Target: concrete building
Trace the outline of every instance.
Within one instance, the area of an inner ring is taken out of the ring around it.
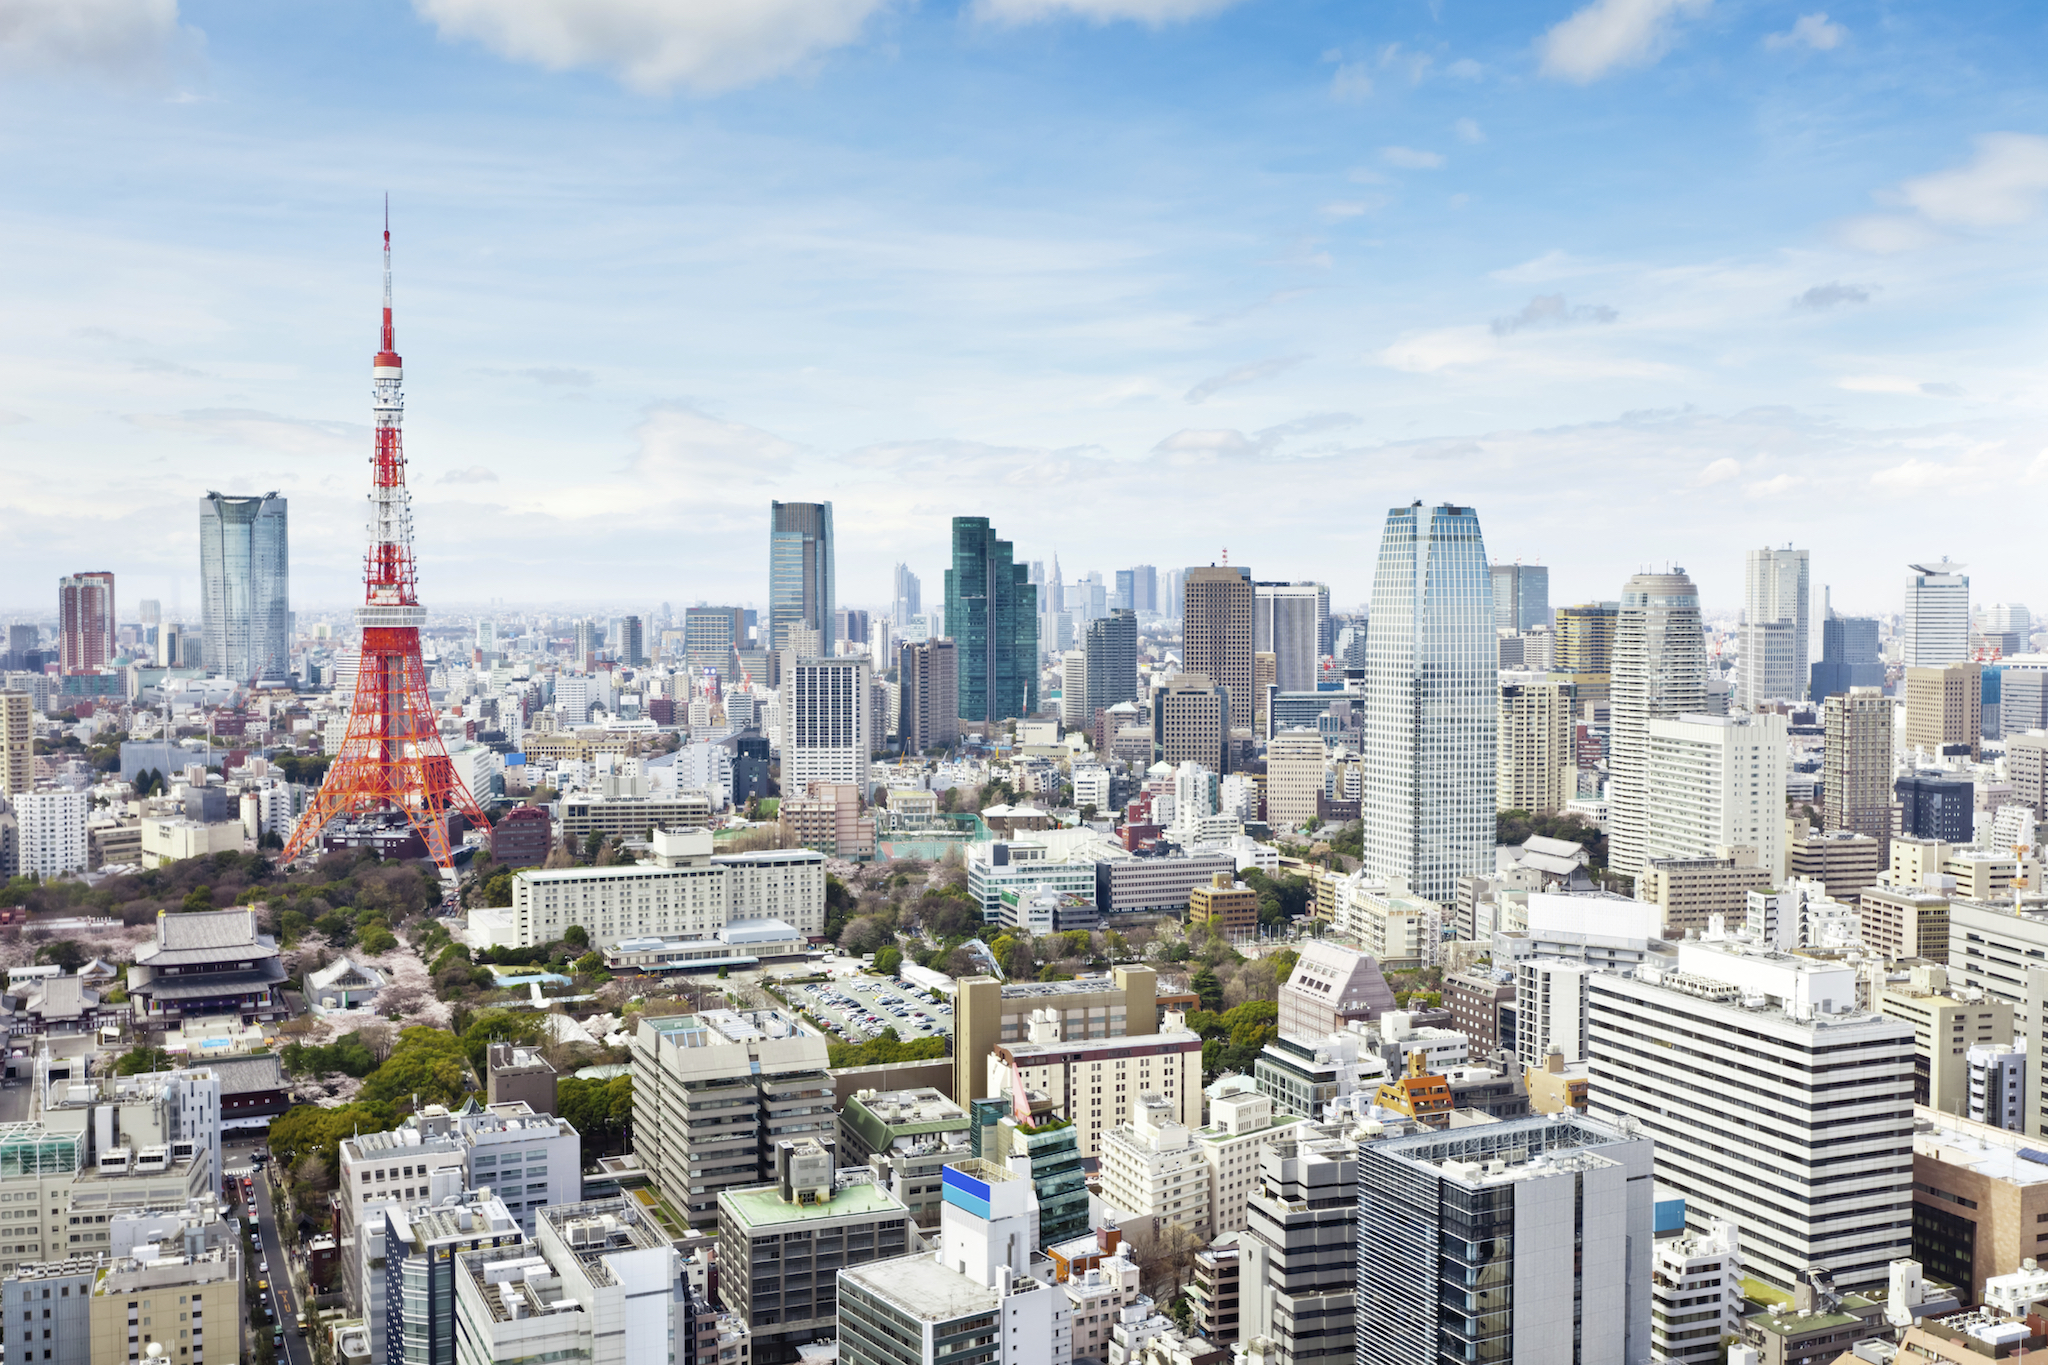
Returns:
[[[1671,1365],[1708,1365],[1721,1360],[1728,1339],[1739,1333],[1743,1305],[1740,1242],[1737,1226],[1724,1220],[1705,1232],[1657,1237],[1651,1253],[1651,1307],[1650,1360]]]
[[[1590,978],[1590,1116],[1611,1122],[1634,1121],[1655,1143],[1656,1179],[1686,1198],[1689,1225],[1702,1232],[1721,1219],[1738,1224],[1748,1269],[1758,1278],[1788,1291],[1805,1270],[1824,1265],[1845,1288],[1882,1284],[1890,1262],[1910,1254],[1909,1185],[1904,1159],[1910,1143],[1912,1026],[1857,1009],[1855,968],[1721,940],[1678,943],[1676,970],[1645,964],[1631,976],[1601,974]]]
[[[1954,1286],[1960,1297],[1981,1302],[1987,1280],[2048,1251],[2048,1166],[2024,1157],[2034,1137],[1932,1110],[1917,1110],[1912,1147],[1914,1254],[1928,1277]]]
[[[1528,1359],[1533,1343],[1569,1344],[1569,1359],[1618,1365],[1646,1359],[1651,1330],[1652,1141],[1647,1135],[1576,1116],[1552,1116],[1390,1138],[1361,1145],[1358,1152],[1358,1293],[1356,1310],[1358,1365],[1450,1364],[1472,1358]],[[1439,1228],[1486,1226],[1485,1238],[1442,1237]],[[1492,1293],[1472,1294],[1464,1286],[1484,1284]]]
[[[1395,1009],[1395,998],[1376,959],[1366,953],[1317,938],[1303,944],[1293,972],[1278,993],[1278,1031],[1283,1035],[1315,1041],[1342,1030],[1352,1020],[1370,1022]]]
[[[1102,1197],[1109,1206],[1140,1218],[1156,1230],[1174,1224],[1188,1229],[1204,1241],[1214,1235],[1209,1192],[1209,1174],[1190,1127],[1177,1119],[1185,1107],[1155,1094],[1139,1094],[1127,1120],[1100,1134],[1099,1150]]]
[[[1570,687],[1576,704],[1605,704],[1610,698],[1619,604],[1591,602],[1556,609],[1556,639],[1550,680]]]
[[[2013,800],[2028,807],[2039,818],[2048,818],[2048,731],[2033,729],[2023,733],[2009,733],[2005,743],[2007,776],[2013,787]]]
[[[1770,885],[1774,880],[1771,871],[1757,863],[1755,850],[1746,847],[1728,852],[1726,856],[1657,858],[1646,860],[1636,880],[1636,898],[1659,908],[1662,938],[1681,939],[1688,930],[1704,933],[1712,915],[1722,915],[1725,923],[1735,924],[1745,911],[1748,891]]]
[[[709,830],[657,830],[645,862],[598,867],[518,870],[513,877],[513,903],[497,930],[507,947],[528,947],[560,940],[571,924],[582,927],[600,950],[628,939],[708,936],[734,920],[780,919],[809,937],[824,933],[825,854],[805,848],[713,856]]]
[[[1139,913],[1178,915],[1186,910],[1194,887],[1212,883],[1215,874],[1236,871],[1236,858],[1226,852],[1137,857],[1118,850],[1108,850],[1093,862],[1096,907],[1106,914]]]
[[[1251,727],[1254,710],[1253,666],[1255,589],[1248,570],[1237,567],[1214,565],[1188,568],[1183,583],[1184,676],[1199,675],[1219,689],[1224,699],[1225,730]],[[1213,771],[1224,772],[1223,766],[1211,765]]]
[[[2017,1043],[1987,1043],[1971,1047],[1966,1054],[1969,1077],[1968,1116],[1974,1121],[2017,1133],[2024,1127],[2027,1090],[2025,1086],[2026,1050]]]
[[[1812,656],[1810,636],[1810,552],[1789,547],[1752,549],[1745,554],[1744,624],[1748,626],[1782,626],[1785,637],[1782,667],[1751,670],[1747,634],[1740,662],[1745,681],[1737,684],[1742,704],[1751,707],[1767,699],[1802,699]]]
[[[1253,652],[1273,655],[1274,676],[1271,684],[1282,691],[1312,691],[1318,686],[1320,657],[1330,651],[1322,644],[1329,622],[1329,588],[1317,582],[1259,582],[1254,585]]]
[[[0,797],[12,797],[32,790],[34,784],[32,699],[26,691],[0,691]]]
[[[997,1044],[1026,1041],[1033,1013],[1050,1010],[1058,1014],[1062,1037],[1073,1040],[1109,1039],[1151,1034],[1159,1028],[1156,972],[1150,967],[1119,966],[1109,974],[1056,982],[1004,982],[988,976],[963,978],[957,984],[953,1015],[954,1101],[964,1106],[987,1094],[1008,1093],[1008,1084],[985,1091],[986,1059]]]
[[[526,1104],[535,1114],[555,1115],[557,1074],[538,1049],[506,1043],[491,1043],[487,1050],[487,1101],[492,1105],[517,1102]]]
[[[1511,971],[1483,965],[1463,972],[1446,974],[1441,997],[1452,1018],[1452,1026],[1468,1038],[1474,1051],[1483,1055],[1503,1046],[1512,1046],[1516,1035],[1516,980]]]
[[[1201,924],[1228,938],[1241,938],[1256,934],[1259,924],[1258,894],[1243,882],[1234,880],[1231,874],[1218,872],[1208,886],[1195,886],[1189,893],[1188,924]]]
[[[59,579],[59,656],[63,674],[88,673],[104,669],[112,663],[118,648],[114,573],[96,570]]]
[[[501,1199],[487,1192],[440,1193],[458,1182],[452,1170],[436,1182],[433,1202],[380,1206],[365,1219],[358,1239],[368,1262],[363,1306],[374,1357],[392,1365],[456,1365],[456,1255],[490,1248],[503,1259],[516,1259],[527,1238]]]
[[[1895,741],[1894,702],[1875,687],[1853,687],[1844,693],[1827,697],[1821,709],[1825,743],[1823,763],[1823,831],[1846,831],[1864,834],[1883,844],[1892,835],[1892,782]]]
[[[1946,892],[1928,886],[1904,885],[1874,885],[1864,888],[1858,900],[1862,940],[1868,948],[1890,960],[1913,959],[1934,962],[1948,962],[1950,950],[1950,897]]]
[[[1918,751],[1929,757],[1966,753],[1973,761],[1981,754],[1983,681],[1981,665],[1965,660],[1938,667],[1907,667],[1904,678],[1905,724],[1900,740],[1907,753]]]
[[[1499,689],[1498,750],[1495,794],[1497,809],[1554,814],[1575,794],[1576,757],[1573,746],[1572,699],[1569,685],[1556,682],[1502,684]]]
[[[1910,565],[1913,572],[1907,584],[1899,626],[1903,663],[1907,668],[1926,667],[1941,668],[1968,658],[1970,626],[1969,583],[1964,564],[1954,563],[1944,557],[1939,563]]]
[[[718,1221],[720,1191],[758,1185],[773,1176],[767,1167],[774,1141],[808,1136],[829,1140],[834,1132],[826,1042],[776,1010],[743,1013],[717,1009],[691,1015],[642,1018],[633,1039],[635,1153],[670,1203],[696,1228]]]
[[[1135,701],[1138,694],[1137,669],[1137,632],[1135,611],[1118,607],[1107,615],[1088,624],[1083,647],[1085,666],[1085,719],[1092,719],[1096,713],[1122,703]]]
[[[49,880],[88,869],[87,819],[89,798],[84,791],[37,791],[23,790],[10,797],[17,823],[15,866],[20,874],[34,874]]]
[[[1025,1041],[997,1044],[986,1056],[982,1086],[992,1095],[1021,1084],[1036,1114],[1042,1099],[1046,1113],[1063,1115],[1073,1123],[1076,1146],[1082,1158],[1099,1156],[1103,1134],[1132,1119],[1142,1096],[1159,1095],[1178,1115],[1175,1121],[1190,1129],[1199,1125],[1202,1113],[1200,1036],[1177,1026],[1178,1016],[1172,1016],[1167,1031],[1145,1035],[1062,1041],[1051,1018],[1035,1018]]]
[[[1323,738],[1318,731],[1300,728],[1278,732],[1269,742],[1267,754],[1266,821],[1276,828],[1299,828],[1318,813],[1327,755]]]
[[[1822,881],[1830,898],[1851,903],[1876,882],[1886,859],[1885,841],[1861,832],[1847,830],[1817,831],[1802,820],[1788,819],[1786,838],[1786,877]]]
[[[754,1360],[792,1360],[797,1346],[832,1336],[838,1323],[838,1270],[909,1255],[922,1247],[907,1208],[873,1180],[868,1169],[834,1171],[832,1152],[812,1139],[783,1139],[772,1144],[772,1184],[725,1188],[717,1196],[719,1264],[731,1271],[720,1276],[719,1291],[726,1305],[752,1329]]]
[[[779,700],[782,708],[781,780],[784,791],[802,793],[812,782],[864,784],[875,745],[868,700],[872,664],[864,655],[839,658],[798,658],[783,673]]]
[[[928,1229],[938,1225],[942,1192],[940,1167],[969,1154],[969,1117],[963,1108],[932,1087],[887,1091],[861,1090],[845,1102],[838,1119],[838,1163],[842,1166],[868,1165],[876,1181],[909,1209],[918,1227]]]
[[[1913,838],[1955,844],[1971,842],[1974,826],[1973,783],[1966,779],[1959,779],[1944,770],[1929,769],[1899,777],[1892,783],[1899,810],[1898,833]]]
[[[1335,1131],[1298,1129],[1261,1149],[1257,1187],[1247,1200],[1247,1227],[1239,1242],[1240,1340],[1248,1346],[1263,1339],[1272,1365],[1344,1365],[1355,1358],[1355,1297],[1358,1284],[1356,1230],[1358,1214],[1357,1143]]]
[[[1780,877],[1784,866],[1784,780],[1788,760],[1786,719],[1774,712],[1740,716],[1687,715],[1650,718],[1646,725],[1643,859],[1715,857],[1723,848],[1742,847],[1756,850],[1758,864]]]
[[[1615,632],[1609,748],[1609,870],[1615,876],[1634,877],[1649,853],[1649,801],[1650,723],[1653,719],[1702,714],[1706,709],[1707,662],[1696,587],[1680,569],[1667,574],[1636,574],[1625,586]]]
[[[141,1357],[198,1364],[240,1361],[244,1312],[242,1304],[243,1255],[237,1238],[218,1220],[195,1236],[135,1248],[135,1253],[101,1262],[104,1267],[92,1286],[89,1310],[92,1365],[112,1365]],[[9,1321],[10,1355],[18,1321]]]
[[[1949,992],[1947,969],[1936,966],[1912,967],[1903,980],[1888,982],[1873,994],[1878,1013],[1913,1025],[1915,1049],[1913,1103],[1952,1115],[1968,1115],[1971,1097],[1969,1051],[1984,1045],[2010,1046],[2015,1035],[2013,1005],[1973,989],[1964,996]]]
[[[862,814],[861,784],[813,781],[799,793],[783,795],[777,808],[783,840],[824,855],[852,861],[870,861],[875,854],[876,832],[874,817]]]
[[[1227,744],[1232,714],[1228,692],[1203,672],[1181,672],[1154,693],[1152,761],[1178,765],[1185,762],[1196,762],[1218,774],[1229,771]]]
[[[80,1255],[61,1260],[22,1265],[0,1281],[0,1308],[9,1335],[3,1358],[11,1362],[49,1362],[53,1365],[91,1365],[94,1359],[90,1304],[90,1296],[102,1262],[100,1255]],[[225,1314],[220,1334],[222,1359],[235,1359],[240,1334],[236,1318]],[[202,1305],[202,1343],[204,1310]]]
[[[1238,1077],[1220,1081],[1210,1089],[1209,1123],[1192,1135],[1207,1177],[1208,1237],[1217,1238],[1246,1228],[1248,1201],[1257,1188],[1260,1154],[1267,1146],[1309,1129],[1296,1115],[1276,1114],[1270,1097],[1257,1092],[1248,1078]],[[1111,1197],[1112,1206],[1123,1208]]]
[[[1524,1068],[1533,1070],[1546,1064],[1546,1057],[1554,1051],[1568,1064],[1585,1060],[1589,1052],[1590,1012],[1590,977],[1605,969],[1588,963],[1549,957],[1530,957],[1515,961],[1515,1036],[1507,1042]]]
[[[953,640],[944,638],[901,644],[898,655],[900,702],[898,733],[905,754],[917,754],[956,743],[959,737],[958,658]]]

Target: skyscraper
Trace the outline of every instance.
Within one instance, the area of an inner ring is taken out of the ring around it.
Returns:
[[[1086,706],[1083,723],[1091,722],[1096,712],[1137,697],[1136,664],[1136,618],[1134,609],[1122,606],[1103,619],[1090,622],[1087,629],[1085,649]]]
[[[1153,565],[1138,565],[1131,570],[1133,585],[1134,600],[1130,605],[1141,614],[1155,614],[1160,610],[1158,577],[1156,569]]]
[[[1942,667],[1969,658],[1969,580],[1962,565],[1943,558],[1938,564],[1912,564],[1913,574],[1907,585],[1901,618],[1902,662],[1906,667]]]
[[[1419,501],[1388,512],[1374,580],[1366,672],[1364,864],[1367,875],[1401,880],[1415,895],[1449,905],[1459,876],[1486,874],[1492,866],[1495,825],[1497,678],[1491,580],[1476,510],[1447,504],[1426,510]]]
[[[1881,858],[1891,835],[1893,754],[1895,742],[1894,701],[1875,687],[1858,686],[1827,697],[1822,705],[1824,737],[1823,825],[1825,832],[1846,831],[1867,834],[1879,841]]]
[[[1560,682],[1501,685],[1497,728],[1496,803],[1499,810],[1520,810],[1538,814],[1554,814],[1573,794],[1575,763],[1569,689]]]
[[[1811,659],[1809,630],[1810,580],[1809,551],[1786,548],[1749,550],[1745,563],[1745,600],[1739,659],[1738,705],[1748,708],[1769,700],[1800,698]]]
[[[791,626],[807,627],[818,632],[820,657],[833,655],[836,608],[832,503],[771,503],[770,586],[770,636],[767,647],[772,650],[788,648]]]
[[[904,564],[899,562],[893,568],[892,619],[899,630],[922,611],[920,579]]]
[[[111,663],[115,653],[116,616],[113,573],[97,570],[59,579],[59,620],[60,668],[67,673],[100,669]]]
[[[1036,590],[1029,582],[1027,564],[1014,561],[1012,542],[997,538],[987,517],[955,517],[952,522],[952,567],[946,571],[946,635],[954,640],[957,653],[959,718],[966,722],[991,723],[1032,714],[1037,708],[1038,656]]]
[[[614,646],[619,661],[629,666],[641,666],[647,663],[644,640],[644,629],[642,619],[636,615],[629,615],[619,619],[619,634]]]
[[[1275,664],[1275,686],[1282,691],[1313,691],[1318,683],[1320,644],[1328,614],[1328,589],[1314,582],[1261,582],[1254,585],[1253,651],[1273,653]]]
[[[1861,687],[1879,688],[1884,684],[1885,670],[1878,651],[1878,621],[1868,617],[1840,617],[1828,605],[1824,609],[1822,636],[1822,659],[1811,666],[1809,696],[1816,702]]]
[[[1254,587],[1246,568],[1214,565],[1187,569],[1184,579],[1184,665],[1188,672],[1203,674],[1227,694],[1227,729],[1252,727],[1253,709],[1253,652]]]
[[[734,651],[745,646],[744,610],[735,606],[700,606],[685,607],[683,621],[685,658],[688,666],[700,672],[715,668],[724,681],[734,680]]]
[[[1548,588],[1548,566],[1526,565],[1517,562],[1494,564],[1490,568],[1494,600],[1494,629],[1516,633],[1552,626]]]
[[[1681,568],[1670,572],[1637,574],[1626,583],[1616,623],[1611,690],[1609,829],[1609,870],[1617,876],[1632,877],[1641,870],[1647,841],[1646,779],[1649,741],[1648,724],[1652,718],[1704,712],[1707,661],[1696,587]]]
[[[1612,603],[1593,602],[1558,608],[1555,618],[1555,645],[1550,680],[1572,685],[1574,704],[1606,702],[1610,699],[1618,605]]]
[[[899,733],[905,754],[920,754],[933,747],[952,745],[959,736],[959,710],[957,692],[957,656],[953,640],[943,638],[903,644],[898,653],[898,670],[900,690]]]
[[[289,677],[287,500],[274,491],[261,496],[235,497],[209,491],[200,503],[203,667],[238,683]]]
[[[783,736],[781,766],[783,790],[792,795],[808,794],[811,782],[865,784],[868,764],[874,750],[869,660],[859,655],[841,658],[798,658],[785,671],[781,685]]]

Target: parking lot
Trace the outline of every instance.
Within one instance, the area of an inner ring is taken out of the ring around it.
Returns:
[[[820,1019],[838,1026],[849,1041],[865,1041],[878,1036],[885,1027],[894,1027],[902,1040],[951,1034],[951,1006],[933,1003],[928,995],[893,979],[869,976],[834,977],[831,981],[789,987],[792,997]]]

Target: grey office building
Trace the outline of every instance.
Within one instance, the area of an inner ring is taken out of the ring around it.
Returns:
[[[1264,1336],[1278,1347],[1278,1365],[1352,1365],[1355,1349],[1357,1146],[1351,1139],[1335,1135],[1335,1129],[1300,1128],[1260,1149],[1258,1186],[1246,1201],[1247,1228],[1239,1234],[1240,1341]]]
[[[1284,692],[1314,691],[1319,679],[1319,661],[1329,616],[1329,593],[1326,585],[1310,582],[1261,582],[1254,584],[1253,651],[1275,655],[1275,687]]]
[[[818,657],[833,656],[836,621],[833,518],[832,503],[771,503],[769,649],[788,649],[791,627],[805,627],[818,632]]]
[[[1088,624],[1085,642],[1087,693],[1086,716],[1091,722],[1096,712],[1137,698],[1136,648],[1137,636],[1135,610],[1128,607],[1120,607],[1109,615]]]
[[[23,1265],[0,1282],[0,1303],[3,1307],[7,1338],[5,1359],[9,1362],[33,1361],[40,1365],[88,1365],[93,1357],[90,1324],[90,1293],[101,1271],[92,1256],[75,1256],[68,1260]],[[233,1337],[227,1337],[229,1354],[233,1354]],[[231,1334],[235,1324],[231,1318],[226,1325]]]
[[[1490,566],[1494,603],[1494,624],[1496,629],[1518,634],[1532,629],[1549,628],[1552,624],[1549,600],[1547,566],[1497,563]]]
[[[290,666],[287,500],[274,492],[257,497],[234,497],[208,491],[200,506],[203,667],[238,683],[289,678]]]

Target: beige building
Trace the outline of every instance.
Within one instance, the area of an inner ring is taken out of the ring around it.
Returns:
[[[1771,872],[1758,864],[1753,848],[1722,849],[1719,856],[1699,858],[1668,858],[1647,860],[1636,882],[1637,899],[1659,906],[1666,938],[1683,938],[1687,930],[1706,931],[1710,915],[1722,915],[1727,926],[1737,925],[1746,914],[1748,892],[1772,885]]]
[[[1271,652],[1261,651],[1254,654],[1254,702],[1253,727],[1258,734],[1264,735],[1268,733],[1267,699],[1276,685],[1277,673],[1277,656]]]
[[[1339,899],[1336,928],[1353,936],[1363,951],[1375,958],[1386,971],[1418,970],[1435,964],[1440,954],[1444,917],[1442,907],[1434,902],[1366,880],[1362,872],[1349,877]]]
[[[1891,960],[1918,959],[1945,964],[1949,954],[1949,897],[1943,890],[1910,884],[1874,885],[1863,890],[1858,900],[1861,938],[1867,947]]]
[[[1875,883],[1886,864],[1886,841],[1866,833],[1842,829],[1818,831],[1798,818],[1788,818],[1786,840],[1787,878],[1808,878],[1824,883],[1829,898],[1852,904],[1864,889]]]
[[[1167,1031],[1147,1035],[1080,1040],[1061,1040],[1056,1023],[1044,1018],[1034,1021],[1027,1041],[999,1044],[986,1054],[983,1083],[987,1094],[1007,1094],[1021,1081],[1034,1111],[1066,1116],[1074,1124],[1077,1148],[1082,1158],[1100,1156],[1103,1137],[1113,1128],[1134,1120],[1141,1097],[1156,1096],[1165,1101],[1173,1121],[1192,1130],[1202,1117],[1202,1039],[1170,1016]]]
[[[139,843],[142,865],[147,869],[159,868],[166,863],[223,852],[240,852],[244,847],[245,829],[239,820],[211,822],[197,821],[180,817],[146,817],[140,822]]]
[[[1323,738],[1317,730],[1296,727],[1274,735],[1267,748],[1266,814],[1268,823],[1277,829],[1299,828],[1318,813],[1327,756]]]
[[[847,860],[864,861],[874,858],[876,833],[874,818],[862,814],[859,784],[812,781],[800,795],[785,795],[778,804],[781,833],[786,842]]]
[[[1212,1238],[1247,1228],[1248,1200],[1257,1187],[1260,1150],[1267,1144],[1313,1133],[1306,1122],[1290,1114],[1274,1115],[1271,1097],[1251,1091],[1249,1078],[1239,1078],[1240,1089],[1233,1093],[1213,1094],[1209,1104],[1209,1124],[1193,1133],[1194,1141],[1207,1175],[1207,1200],[1209,1215],[1206,1235]],[[1216,1092],[1232,1082],[1220,1081],[1210,1089]]]
[[[1545,814],[1557,812],[1573,794],[1576,769],[1569,685],[1558,682],[1506,684],[1499,689],[1496,794],[1497,809]]]
[[[33,756],[32,699],[26,691],[0,691],[0,795],[11,795],[32,790],[34,777]]]
[[[1192,760],[1218,774],[1226,770],[1226,699],[1223,691],[1205,673],[1187,671],[1175,676],[1154,697],[1152,760],[1175,765]]]
[[[1555,614],[1556,634],[1551,680],[1570,686],[1576,704],[1595,705],[1609,701],[1618,615],[1616,608],[1593,602],[1558,608]]]
[[[128,1365],[140,1356],[147,1359],[152,1342],[161,1345],[164,1365],[232,1365],[243,1357],[241,1342],[245,1315],[242,1304],[241,1251],[228,1236],[212,1246],[197,1246],[191,1252],[176,1244],[137,1249],[137,1255],[115,1258],[93,1286],[90,1310],[92,1365]]]
[[[1951,994],[1947,970],[1937,966],[1915,966],[1904,981],[1891,982],[1878,991],[1873,1002],[1881,1014],[1910,1023],[1915,1031],[1914,1102],[1947,1114],[1968,1115],[1970,1103],[1969,1048],[1980,1045],[2010,1047],[2014,1037],[2014,1012],[2011,1004],[1975,990]]]
[[[734,920],[776,919],[808,936],[824,932],[825,855],[808,847],[714,856],[710,830],[658,830],[644,862],[600,867],[521,868],[513,877],[513,904],[489,923],[492,943],[508,947],[526,947],[557,941],[572,924],[586,929],[595,948],[608,948],[625,939],[705,937]],[[471,925],[481,927],[481,913]]]
[[[954,1017],[954,1090],[951,1098],[963,1107],[989,1094],[1008,1094],[1007,1082],[994,1091],[984,1091],[986,1059],[998,1044],[1025,1041],[1033,1011],[1056,1011],[1064,1039],[1111,1039],[1152,1033],[1159,1027],[1157,973],[1150,967],[1118,966],[1108,974],[1055,982],[1004,982],[988,976],[964,978],[957,985]]]
[[[1278,991],[1278,1031],[1290,1037],[1320,1042],[1331,1034],[1342,1032],[1351,1021],[1371,1022],[1396,1008],[1395,998],[1377,961],[1371,955],[1319,938],[1304,943],[1292,974]]]
[[[1980,755],[1982,690],[1981,665],[1967,661],[1940,667],[1910,667],[1905,670],[1904,687],[1906,714],[1903,743],[1907,750],[1922,749],[1931,755],[1962,745],[1974,760]]]
[[[1209,1173],[1189,1127],[1177,1120],[1182,1107],[1156,1094],[1140,1095],[1129,1119],[1100,1135],[1101,1197],[1109,1207],[1146,1221],[1155,1231],[1169,1225],[1183,1225],[1205,1241],[1213,1235],[1209,1195]]]
[[[1184,666],[1188,674],[1200,674],[1227,693],[1229,718],[1225,729],[1250,728],[1254,711],[1254,586],[1248,573],[1234,566],[1212,566],[1188,568],[1183,585]]]
[[[1828,832],[1847,831],[1868,835],[1883,845],[1892,832],[1894,729],[1894,701],[1876,688],[1858,687],[1826,699],[1822,708],[1825,749],[1823,772],[1823,830]]]
[[[1923,1258],[1926,1276],[1954,1285],[1961,1298],[1980,1301],[1987,1277],[2011,1273],[2025,1258],[2048,1259],[2048,1166],[2020,1155],[2035,1142],[2027,1136],[1929,1109],[1919,1109],[1913,1139],[1913,1214],[1916,1227],[1925,1230],[1927,1244],[1940,1254]]]

